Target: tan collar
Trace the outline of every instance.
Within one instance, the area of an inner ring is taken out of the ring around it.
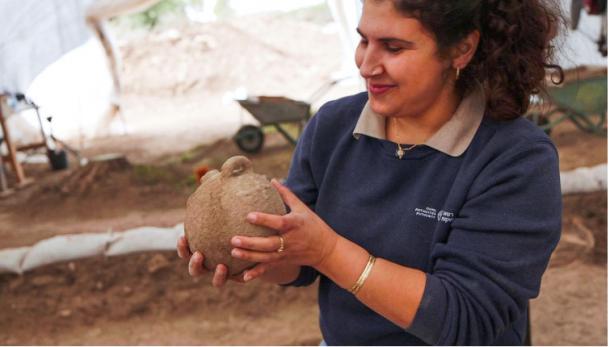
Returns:
[[[485,98],[483,89],[478,87],[464,98],[458,107],[452,118],[448,121],[434,134],[424,144],[451,156],[456,157],[463,154],[470,144],[475,134],[479,127],[485,112]],[[380,115],[371,110],[368,100],[364,107],[352,135],[357,139],[363,135],[385,140],[386,117]]]

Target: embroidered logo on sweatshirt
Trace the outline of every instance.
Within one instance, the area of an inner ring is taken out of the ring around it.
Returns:
[[[436,209],[429,207],[424,208],[415,208],[415,215],[420,217],[432,219],[436,219],[438,222],[449,223],[454,220],[454,214],[451,212],[443,210],[437,211]]]

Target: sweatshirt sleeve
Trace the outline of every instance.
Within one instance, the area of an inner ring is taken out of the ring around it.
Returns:
[[[423,297],[413,322],[406,330],[428,343],[439,345],[490,345],[517,320],[528,304],[528,300],[538,295],[542,276],[560,236],[562,206],[557,152],[551,142],[541,140],[506,152],[488,163],[473,182],[464,204],[451,225],[451,231],[447,239],[433,246],[432,253],[432,270],[428,273]]]
[[[317,125],[318,115],[315,115],[307,124],[303,132],[298,141],[291,163],[288,176],[286,181],[286,185],[296,196],[313,210],[315,210],[315,205],[318,194],[318,190],[311,167],[311,158],[312,144],[315,134],[315,129]],[[311,267],[306,266],[302,266],[300,273],[296,280],[284,285],[289,286],[307,286],[315,282],[319,275],[318,271]]]

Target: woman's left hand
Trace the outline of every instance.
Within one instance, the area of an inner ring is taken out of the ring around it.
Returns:
[[[338,236],[329,226],[295,195],[291,191],[276,180],[272,180],[271,182],[291,211],[284,216],[255,212],[249,213],[247,219],[250,223],[270,228],[278,231],[279,236],[262,237],[234,236],[230,243],[235,247],[232,251],[232,256],[260,264],[251,269],[244,272],[244,280],[248,281],[261,276],[268,270],[278,265],[284,264],[289,265],[305,265],[315,267],[319,266],[334,249]],[[278,252],[282,242],[279,235],[283,238],[284,247],[282,251]]]

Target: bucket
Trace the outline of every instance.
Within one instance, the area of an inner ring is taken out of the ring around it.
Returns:
[[[68,168],[68,159],[67,152],[62,149],[56,150],[47,150],[47,154],[51,168],[56,171],[63,170]]]

